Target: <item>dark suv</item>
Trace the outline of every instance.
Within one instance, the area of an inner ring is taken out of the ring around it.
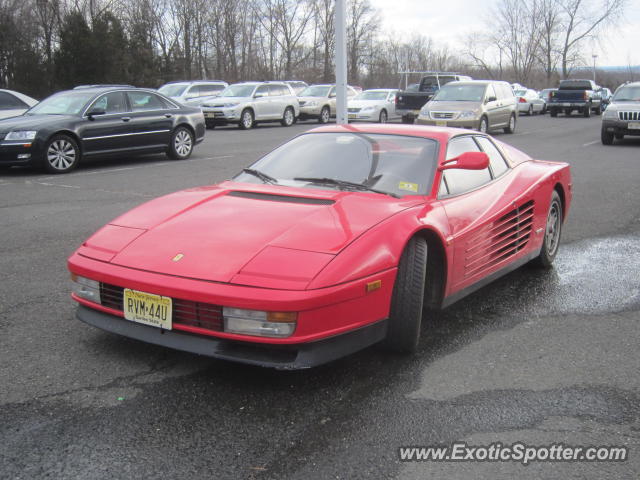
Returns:
[[[610,145],[614,142],[614,138],[620,140],[626,135],[640,136],[640,82],[625,83],[617,89],[610,102],[603,114],[601,132],[601,139],[603,144]]]

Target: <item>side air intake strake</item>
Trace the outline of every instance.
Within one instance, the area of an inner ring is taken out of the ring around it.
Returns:
[[[231,191],[226,195],[237,197],[259,200],[279,202],[314,205],[331,205],[335,203],[335,200],[304,197],[283,195],[261,193],[257,192],[235,191]]]
[[[534,201],[529,201],[504,215],[470,239],[467,243],[465,263],[465,277],[473,276],[498,264],[522,250],[530,240],[534,211]]]

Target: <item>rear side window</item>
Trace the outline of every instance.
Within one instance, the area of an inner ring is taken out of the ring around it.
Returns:
[[[20,109],[25,108],[29,108],[28,105],[18,98],[11,94],[7,92],[0,92],[0,110]]]
[[[505,84],[495,84],[495,88],[497,95],[498,93],[498,98],[503,99],[513,98],[514,94],[512,89],[509,85]]]
[[[158,96],[149,92],[127,92],[131,106],[133,111],[141,111],[162,110],[168,108],[168,105]]]
[[[270,96],[279,96],[286,95],[285,88],[281,85],[270,85],[269,88],[270,92]]]
[[[498,98],[495,90],[493,87],[493,85],[489,84],[487,87],[485,95],[485,99],[488,99],[493,98],[495,101]]]
[[[491,169],[493,173],[493,177],[496,178],[500,176],[505,173],[509,169],[499,150],[495,146],[488,138],[484,137],[477,137],[476,139],[479,144],[484,152],[489,156]]]
[[[123,92],[110,92],[98,98],[91,108],[92,111],[94,109],[103,110],[106,114],[121,113],[128,111],[125,96]]]
[[[477,188],[491,181],[491,175],[488,168],[483,170],[472,170],[452,169],[443,171],[443,179],[446,183],[447,188],[450,195],[457,195]],[[481,150],[471,136],[463,136],[450,140],[447,150],[446,158],[451,159],[456,157],[465,152],[471,151],[476,152]],[[442,191],[442,185],[439,190]]]
[[[269,94],[269,86],[267,85],[263,85],[259,87],[258,88],[255,93],[257,96],[257,94],[261,94],[265,96],[268,96]]]
[[[208,84],[204,85],[200,85],[199,88],[199,95],[202,96],[209,96],[222,91],[225,88],[224,85],[212,84]]]

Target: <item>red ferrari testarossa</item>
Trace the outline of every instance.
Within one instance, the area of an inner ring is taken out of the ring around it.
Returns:
[[[211,186],[193,188],[155,199],[113,220],[90,237],[68,260],[79,319],[99,328],[143,341],[218,358],[285,369],[305,368],[324,363],[379,342],[389,349],[408,352],[417,347],[424,307],[442,308],[530,260],[549,268],[558,250],[562,226],[570,206],[572,189],[568,164],[537,160],[483,133],[457,129],[389,124],[321,127],[295,137],[239,173],[234,179]]]

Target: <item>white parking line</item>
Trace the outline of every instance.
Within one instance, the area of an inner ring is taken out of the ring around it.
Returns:
[[[602,142],[600,140],[596,140],[596,141],[589,142],[582,145],[584,147],[597,144]]]

